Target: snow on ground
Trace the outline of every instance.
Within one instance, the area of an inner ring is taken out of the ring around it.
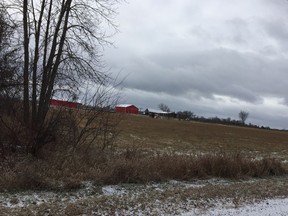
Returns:
[[[237,208],[225,208],[225,206],[221,206],[204,210],[199,210],[199,209],[189,212],[181,214],[183,216],[203,215],[204,216],[219,216],[217,215],[226,216],[235,216],[233,215],[242,216],[275,216],[284,216],[288,215],[288,198],[284,198],[286,199],[271,199],[265,200],[259,203],[247,205]]]
[[[46,191],[26,191],[15,193],[0,193],[0,207],[9,209],[34,208],[34,212],[37,213],[37,208],[46,203],[53,205],[60,202],[61,208],[65,209],[67,205],[72,204],[77,206],[80,203],[86,202],[87,207],[95,209],[89,213],[93,215],[121,215],[177,215],[188,216],[199,215],[214,216],[219,215],[230,216],[234,215],[241,216],[259,216],[288,215],[288,198],[284,197],[282,198],[264,199],[255,203],[251,202],[235,204],[231,198],[213,199],[207,199],[203,197],[197,197],[197,203],[188,196],[185,200],[181,200],[181,192],[187,190],[196,190],[210,186],[220,186],[224,188],[228,185],[240,183],[227,180],[213,178],[208,180],[198,180],[186,182],[172,180],[166,183],[153,183],[141,185],[135,185],[131,184],[123,185],[94,186],[91,182],[84,182],[82,189],[71,191],[58,191],[52,192]],[[97,202],[92,201],[98,198],[107,197],[108,208],[104,208]],[[162,195],[169,191],[176,191],[175,197],[166,197]],[[258,184],[256,179],[242,181],[246,184]],[[204,204],[199,206],[194,204]],[[114,209],[112,213],[111,208]]]
[[[102,187],[102,191],[104,195],[109,196],[114,196],[112,195],[118,196],[127,194],[126,190],[122,188],[121,187],[108,185],[109,186],[106,186]]]

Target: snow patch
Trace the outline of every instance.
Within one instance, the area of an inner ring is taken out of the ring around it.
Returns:
[[[225,216],[235,216],[233,215],[242,216],[270,216],[275,215],[280,216],[284,216],[288,215],[288,198],[282,199],[277,198],[279,199],[269,199],[262,201],[258,203],[246,205],[238,208],[235,208],[227,206],[221,205],[215,208],[205,209],[195,209],[189,212],[183,213],[180,215],[185,216],[201,215],[206,216],[216,216],[220,215]]]
[[[119,196],[127,194],[127,193],[124,189],[117,186],[107,185],[109,186],[106,186],[102,187],[102,191],[104,195],[109,196],[115,196],[113,195]]]

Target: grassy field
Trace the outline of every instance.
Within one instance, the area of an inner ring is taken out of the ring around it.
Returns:
[[[254,157],[271,156],[276,157],[283,161],[287,159],[288,154],[288,131],[267,130],[244,127],[230,126],[216,124],[204,123],[189,121],[181,121],[174,119],[153,119],[145,116],[127,115],[120,124],[121,131],[120,138],[120,147],[130,146],[132,145],[137,148],[156,150],[166,150],[168,149],[180,152],[198,153],[199,152],[208,152],[222,150],[232,152],[241,152]]]

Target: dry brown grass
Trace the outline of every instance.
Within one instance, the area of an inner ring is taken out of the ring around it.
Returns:
[[[127,115],[125,120],[121,122],[120,127],[122,131],[120,138],[121,142],[119,146],[127,147],[133,143],[139,148],[158,149],[170,148],[179,151],[188,151],[207,152],[214,151],[220,148],[229,152],[241,151],[246,153],[253,152],[253,156],[262,154],[269,155],[272,153],[283,155],[287,155],[288,151],[288,131],[268,130],[242,127],[221,125],[217,124],[204,123],[189,121],[181,121],[174,119],[154,119],[144,116]]]
[[[214,154],[200,155],[188,155],[166,154],[158,155],[150,157],[146,156],[136,156],[135,158],[123,159],[121,158],[108,164],[109,172],[102,173],[104,177],[103,179],[104,183],[114,184],[121,183],[143,183],[151,181],[161,182],[174,179],[175,180],[190,180],[196,178],[208,178],[212,177],[229,178],[263,177],[268,176],[273,176],[286,174],[286,172],[279,162],[273,159],[266,158],[258,161],[253,161],[244,157],[243,155],[237,154],[213,153]]]
[[[65,159],[55,158],[52,160],[38,160],[20,157],[17,161],[11,161],[7,164],[1,166],[0,189],[5,190],[48,189],[72,189],[81,187],[82,181],[91,181],[98,185],[107,184],[132,183],[161,182],[171,180],[189,180],[197,178],[206,178],[215,177],[235,179],[239,178],[277,176],[286,174],[286,171],[276,159],[267,158],[260,160],[253,160],[246,158],[240,154],[228,154],[220,152],[203,155],[180,155],[173,153],[157,154],[153,156],[144,154],[140,152],[132,152],[127,151],[119,154],[103,154],[97,158],[70,157]]]

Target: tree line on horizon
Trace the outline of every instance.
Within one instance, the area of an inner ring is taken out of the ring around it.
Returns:
[[[238,115],[239,119],[237,120],[230,117],[224,118],[220,118],[216,116],[214,117],[210,117],[198,116],[191,111],[187,110],[183,110],[185,111],[172,112],[170,113],[174,113],[174,117],[178,119],[179,120],[196,121],[201,122],[214,123],[227,125],[242,126],[255,128],[266,129],[271,129],[270,127],[266,126],[261,126],[253,124],[252,123],[246,124],[246,121],[249,116],[249,112],[241,110]],[[162,103],[160,103],[158,107],[161,110],[166,112],[170,112],[170,110],[169,106]],[[172,114],[171,117],[173,116]]]

